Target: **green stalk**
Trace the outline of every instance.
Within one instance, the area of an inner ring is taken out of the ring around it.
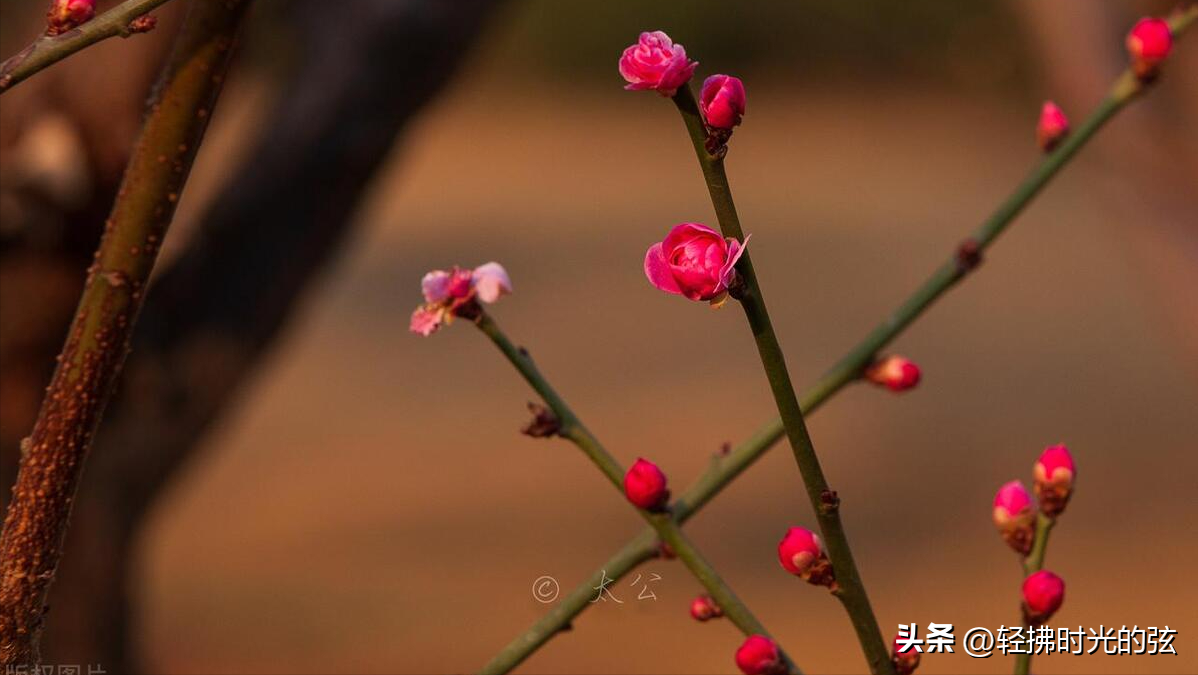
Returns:
[[[1055,519],[1041,513],[1038,515],[1032,549],[1022,563],[1024,578],[1042,569],[1047,548],[1049,536],[1055,524]],[[1014,675],[1028,675],[1032,656],[1029,652],[1016,654]],[[1026,627],[1031,630],[1031,626]]]
[[[973,269],[972,265],[964,264],[958,250],[941,264],[926,281],[856,345],[843,356],[813,385],[799,398],[804,415],[812,414],[847,385],[857,380],[876,355]],[[1044,157],[1015,189],[966,241],[973,242],[978,258],[1069,161],[1117,113],[1145,88],[1129,71],[1119,77],[1107,95],[1083,122],[1055,150]],[[715,459],[707,471],[678,497],[671,509],[677,522],[684,523],[778,442],[785,433],[782,419],[776,418],[762,426],[727,455]],[[559,612],[560,607],[536,622],[500,652],[509,655],[504,667],[483,671],[490,673],[507,673],[587,608],[587,603],[569,605],[570,612]],[[609,572],[634,549],[644,561],[653,557],[655,540],[652,529],[646,529],[604,564]],[[1198,13],[1193,7],[1169,21],[1177,36],[1192,23]],[[590,589],[583,585],[575,593]]]
[[[526,351],[512,343],[489,314],[481,310],[475,324],[499,349],[550,408],[558,420],[558,434],[577,445],[604,474],[623,496],[624,469],[606,450],[540,372]],[[769,636],[768,632],[683,533],[680,527],[669,512],[655,513],[638,509],[660,539],[666,543],[703,586],[725,614],[746,636],[756,634]],[[506,650],[484,668],[484,672],[504,672],[519,662],[518,648],[509,647],[511,654]],[[627,546],[614,568],[626,572],[633,567],[641,556]],[[790,673],[800,672],[787,655],[781,652]],[[592,593],[596,586],[589,586]]]
[[[85,48],[112,37],[127,37],[132,33],[128,27],[133,20],[145,15],[169,0],[129,0],[64,33],[56,36],[42,35],[15,55],[0,64],[0,93],[7,91],[12,87],[42,70]]]
[[[834,592],[848,613],[870,670],[874,675],[892,674],[894,670],[888,647],[883,638],[858,570],[839,513],[839,499],[828,485],[812,443],[797,396],[789,375],[784,356],[771,322],[761,289],[754,270],[750,253],[746,251],[736,266],[744,286],[737,294],[745,313],[810,502],[816,516],[826,550],[834,569],[837,583]],[[685,122],[697,155],[723,235],[743,242],[745,238],[734,203],[724,165],[723,154],[713,155],[706,150],[707,131],[689,86],[678,89],[674,100]]]

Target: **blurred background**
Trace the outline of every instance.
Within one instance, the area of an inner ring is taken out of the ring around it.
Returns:
[[[625,466],[643,455],[666,469],[677,491],[699,474],[723,442],[741,440],[776,414],[748,330],[735,307],[716,312],[651,290],[640,270],[644,249],[678,221],[715,222],[689,143],[671,105],[654,95],[623,92],[615,60],[641,29],[665,29],[700,63],[698,77],[725,71],[744,77],[750,100],[727,164],[796,385],[806,386],[910,292],[1003,199],[1038,158],[1033,131],[1041,102],[1051,97],[1079,122],[1123,67],[1122,36],[1140,14],[1167,12],[1170,2],[677,2],[513,0],[261,0],[180,209],[120,387],[88,463],[48,617],[46,662],[103,664],[109,672],[234,673],[466,672],[477,669],[548,608],[532,598],[532,581],[546,574],[572,589],[643,525],[573,446],[519,435],[531,390],[468,323],[423,340],[406,332],[427,269],[502,261],[516,288],[493,312]],[[1046,565],[1069,583],[1056,626],[1167,626],[1178,631],[1176,656],[1037,656],[1037,672],[1178,673],[1198,670],[1194,475],[1198,472],[1198,206],[1198,35],[1186,35],[1152,94],[1119,115],[1012,227],[968,280],[936,306],[894,345],[925,369],[922,387],[901,397],[854,385],[809,420],[885,633],[909,622],[996,627],[1018,620],[1019,565],[990,525],[992,491],[1005,481],[1029,476],[1043,446],[1065,441],[1079,462],[1078,492],[1053,535]],[[153,33],[94,47],[3,95],[0,118],[0,470],[11,485],[21,437],[28,433],[138,124],[149,87],[186,2],[172,2]],[[853,673],[865,667],[839,603],[779,570],[773,547],[789,525],[814,526],[789,450],[780,446],[747,472],[686,528],[726,579],[808,672]],[[660,575],[646,601],[630,577],[611,589],[625,603],[596,605],[521,667],[520,673],[731,672],[739,635],[728,621],[697,625],[686,612],[699,587],[678,562],[655,561],[638,571]],[[13,54],[40,30],[41,0],[4,0],[0,53]],[[1011,658],[972,659],[958,654],[925,656],[920,673],[1006,672]]]

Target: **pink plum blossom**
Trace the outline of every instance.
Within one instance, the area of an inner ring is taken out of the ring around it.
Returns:
[[[771,639],[762,635],[751,635],[742,644],[735,653],[735,660],[738,667],[744,675],[776,675],[786,672],[786,667],[777,644]]]
[[[1144,17],[1137,22],[1126,37],[1126,47],[1133,64],[1133,68],[1138,76],[1145,77],[1153,75],[1159,66],[1168,56],[1172,48],[1172,33],[1167,21],[1154,17]]]
[[[1071,495],[1076,474],[1076,468],[1072,457],[1066,445],[1060,444],[1046,448],[1033,466],[1034,488],[1041,505],[1041,509],[1046,515],[1054,517],[1063,512]]]
[[[725,238],[711,228],[697,223],[683,223],[674,227],[662,242],[656,243],[648,249],[644,263],[645,275],[654,286],[667,293],[678,294],[696,301],[707,301],[717,305],[726,298],[726,294],[736,275],[735,266],[745,250],[748,240],[743,244],[732,238]]]
[[[655,464],[639,457],[626,474],[624,480],[624,488],[627,499],[641,509],[656,510],[663,508],[668,500],[670,492],[667,488],[667,477]]]
[[[667,97],[672,96],[692,78],[697,62],[688,60],[683,45],[674,43],[663,31],[641,32],[637,43],[625,49],[619,61],[619,72],[628,83],[624,88],[628,90],[654,90]]]
[[[435,270],[428,273],[422,278],[421,287],[425,302],[412,313],[409,331],[428,337],[443,324],[449,324],[454,316],[460,316],[471,307],[477,307],[476,302],[494,303],[503,295],[513,291],[510,279],[505,269],[499,263],[489,262],[472,270],[455,267],[449,270]]]
[[[706,78],[701,89],[699,105],[704,119],[709,126],[716,129],[729,130],[740,124],[745,108],[746,97],[743,83],[739,78],[727,75],[717,74]]]
[[[1013,480],[1001,486],[995,495],[992,514],[993,520],[1003,538],[1011,548],[1024,555],[1030,552],[1035,530],[1035,503],[1031,495],[1021,481]]]
[[[1044,623],[1058,610],[1063,603],[1065,590],[1065,583],[1060,577],[1050,571],[1042,570],[1034,573],[1027,577],[1023,583],[1022,588],[1023,607],[1029,624],[1036,625]]]

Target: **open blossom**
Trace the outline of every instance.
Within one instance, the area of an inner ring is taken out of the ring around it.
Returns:
[[[1043,104],[1036,131],[1037,141],[1042,150],[1048,152],[1054,149],[1069,132],[1069,123],[1063,111],[1052,101],[1048,101]]]
[[[778,646],[772,639],[762,635],[751,635],[744,641],[735,653],[735,660],[739,669],[746,675],[776,675],[786,672],[786,666],[782,659]]]
[[[729,130],[740,124],[745,108],[746,97],[743,83],[739,78],[727,75],[717,74],[706,78],[701,89],[699,105],[705,122],[712,128]]]
[[[1022,586],[1023,609],[1028,623],[1032,625],[1039,625],[1048,620],[1059,609],[1063,602],[1065,590],[1065,583],[1060,577],[1051,572],[1042,570],[1034,573],[1026,578]]]
[[[639,457],[626,474],[624,480],[624,490],[629,501],[640,508],[648,510],[658,510],[664,507],[668,500],[669,494],[666,475],[655,464]]]
[[[688,60],[684,47],[680,44],[675,44],[668,35],[661,31],[641,32],[637,43],[625,49],[619,61],[619,72],[628,83],[624,88],[628,90],[656,90],[664,96],[673,96],[679,88],[687,83],[693,75],[697,62]]]
[[[892,355],[877,361],[865,370],[865,378],[871,382],[883,386],[895,392],[899,392],[911,389],[918,385],[921,379],[921,371],[917,364],[902,356]]]
[[[1036,524],[1035,504],[1031,495],[1020,481],[1014,479],[1000,487],[995,496],[992,513],[994,522],[1004,540],[1012,548],[1025,556],[1029,553],[1033,542]]]
[[[703,594],[696,597],[692,602],[690,608],[690,613],[693,618],[698,621],[703,622],[723,616],[722,610],[709,595]]]
[[[52,0],[47,16],[47,34],[52,35],[57,35],[68,31],[92,19],[95,13],[95,0]]]
[[[417,308],[412,315],[410,325],[411,332],[426,336],[430,335],[442,325],[450,323],[453,317],[462,315],[477,307],[476,302],[494,303],[501,296],[512,291],[510,279],[505,269],[497,263],[490,262],[471,270],[454,267],[450,270],[434,270],[423,276],[421,284],[425,303]]]
[[[819,537],[809,530],[801,527],[791,527],[778,545],[778,556],[780,564],[789,572],[815,585],[823,585],[831,587],[835,582],[831,564],[823,550]]]
[[[725,299],[729,287],[735,279],[735,265],[744,252],[748,237],[743,244],[732,238],[726,239],[710,227],[696,223],[683,223],[674,227],[662,242],[656,243],[648,249],[644,263],[644,270],[650,282],[661,291],[682,295],[694,301],[707,301],[716,306]]]
[[[1041,510],[1048,516],[1054,517],[1063,512],[1072,493],[1073,484],[1076,474],[1076,467],[1067,447],[1062,444],[1047,447],[1038,459],[1033,468],[1035,492],[1040,501]]]
[[[1172,34],[1167,21],[1154,17],[1144,17],[1137,22],[1126,37],[1126,48],[1132,60],[1133,68],[1139,77],[1148,77],[1155,73],[1158,67],[1168,56],[1172,47]]]

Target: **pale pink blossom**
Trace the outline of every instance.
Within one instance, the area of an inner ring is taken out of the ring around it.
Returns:
[[[688,60],[683,45],[674,43],[663,31],[641,32],[637,43],[625,49],[619,61],[619,72],[628,83],[624,88],[628,90],[656,90],[664,96],[672,96],[692,78],[697,62]]]
[[[735,265],[744,252],[748,237],[743,245],[735,239],[723,237],[713,229],[697,223],[683,223],[674,227],[663,241],[653,245],[648,249],[644,263],[645,275],[655,287],[666,292],[681,295],[696,301],[707,301],[717,304],[725,298],[728,289],[735,277]]]
[[[477,308],[477,302],[493,303],[503,295],[513,291],[510,279],[505,269],[497,263],[491,261],[472,270],[455,267],[449,270],[435,270],[428,273],[421,279],[421,288],[425,303],[415,309],[411,317],[409,330],[423,336],[429,336],[442,325],[450,323],[453,317],[468,312],[468,308]]]

